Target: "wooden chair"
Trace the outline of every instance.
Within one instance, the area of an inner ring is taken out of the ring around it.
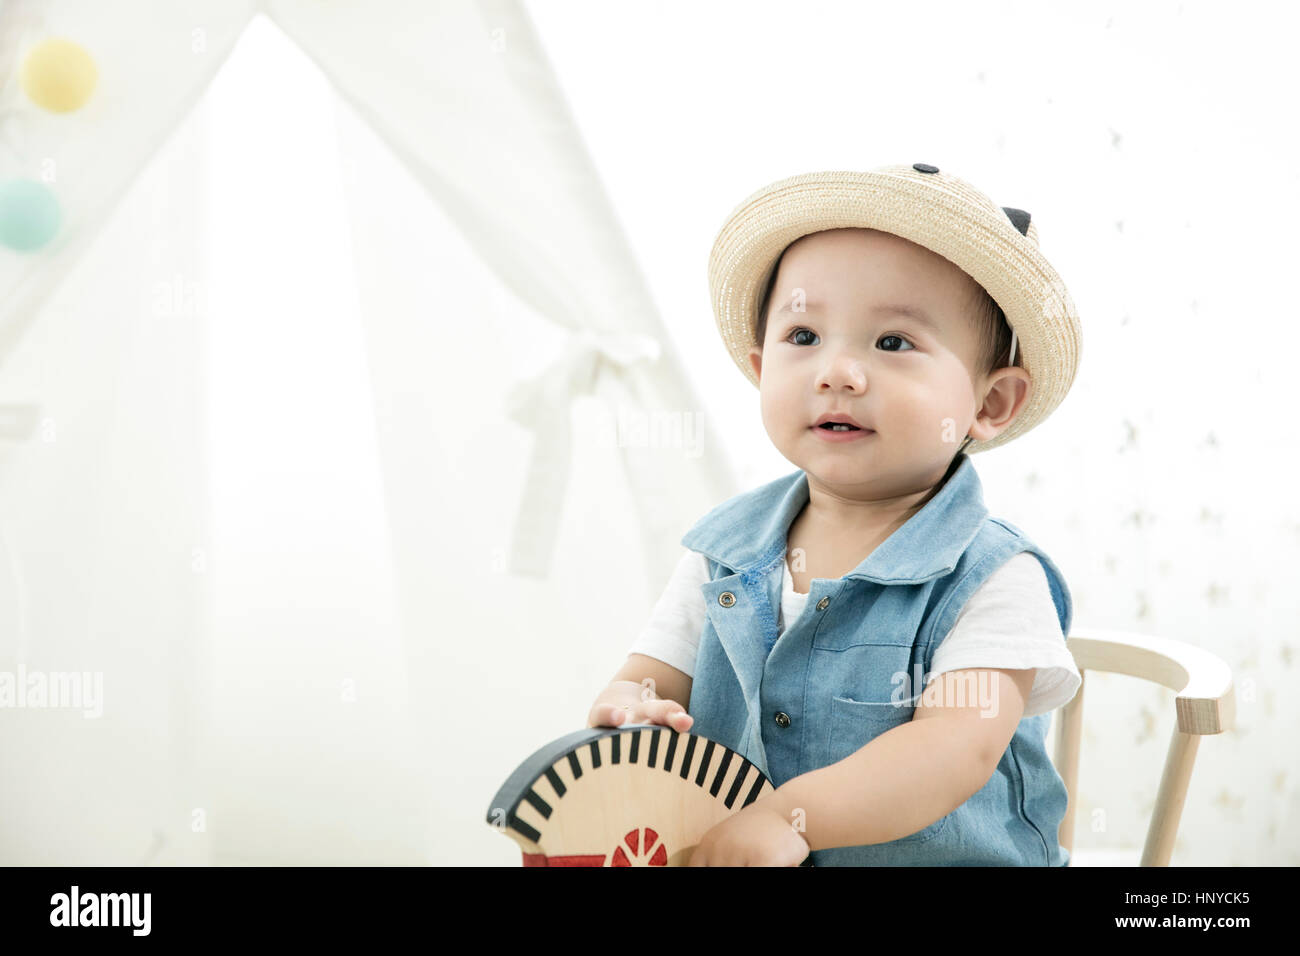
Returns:
[[[1231,669],[1220,657],[1204,649],[1177,640],[1130,633],[1091,629],[1073,629],[1066,643],[1084,680],[1077,693],[1058,713],[1054,762],[1067,788],[1068,804],[1058,835],[1059,843],[1071,853],[1071,866],[1111,866],[1118,865],[1168,866],[1199,742],[1200,736],[1223,733],[1235,724],[1235,700]],[[1169,746],[1153,812],[1139,862],[1136,849],[1115,851],[1099,850],[1074,851],[1073,844],[1083,706],[1088,670],[1117,673],[1152,681],[1174,690],[1177,722]]]

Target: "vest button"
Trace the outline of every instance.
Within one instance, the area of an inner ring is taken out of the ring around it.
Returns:
[[[774,717],[775,721],[780,727],[785,728],[789,726],[791,721],[789,717],[786,713],[778,711]]]
[[[819,610],[825,610],[829,603],[829,597],[824,597],[817,603],[816,608]]]
[[[729,591],[725,591],[720,594],[718,599],[721,606],[729,608],[733,606],[736,602],[735,595]]]

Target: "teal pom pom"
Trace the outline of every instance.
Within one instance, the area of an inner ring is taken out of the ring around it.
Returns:
[[[0,183],[0,244],[19,251],[32,251],[48,243],[58,231],[61,220],[60,206],[53,192],[42,183],[25,179],[15,179]]]

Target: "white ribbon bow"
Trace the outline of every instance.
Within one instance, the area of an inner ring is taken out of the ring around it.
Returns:
[[[591,394],[601,368],[621,374],[638,363],[658,361],[663,351],[657,339],[635,332],[601,332],[585,329],[572,336],[560,356],[539,374],[515,385],[506,399],[506,413],[512,420],[534,431],[534,445],[522,498],[515,520],[509,571],[541,578],[549,575],[570,470],[571,442],[570,402],[575,396]]]

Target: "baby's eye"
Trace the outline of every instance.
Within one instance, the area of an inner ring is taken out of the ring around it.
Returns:
[[[883,342],[891,340],[896,340],[901,343],[907,343],[906,350],[900,347],[894,348],[886,348],[885,351],[893,351],[914,350],[915,347],[906,339],[901,336],[891,334],[883,337],[878,341]],[[816,334],[805,328],[796,328],[788,335],[786,340],[789,341],[797,336],[804,335],[810,336],[814,339],[817,338]],[[792,344],[801,345],[811,345],[815,343],[807,340],[795,340]]]
[[[878,342],[886,342],[890,340],[895,340],[908,343],[909,349],[915,349],[908,340],[900,336],[891,334],[883,337]],[[885,351],[901,351],[906,349],[897,348],[899,349],[886,348]]]

